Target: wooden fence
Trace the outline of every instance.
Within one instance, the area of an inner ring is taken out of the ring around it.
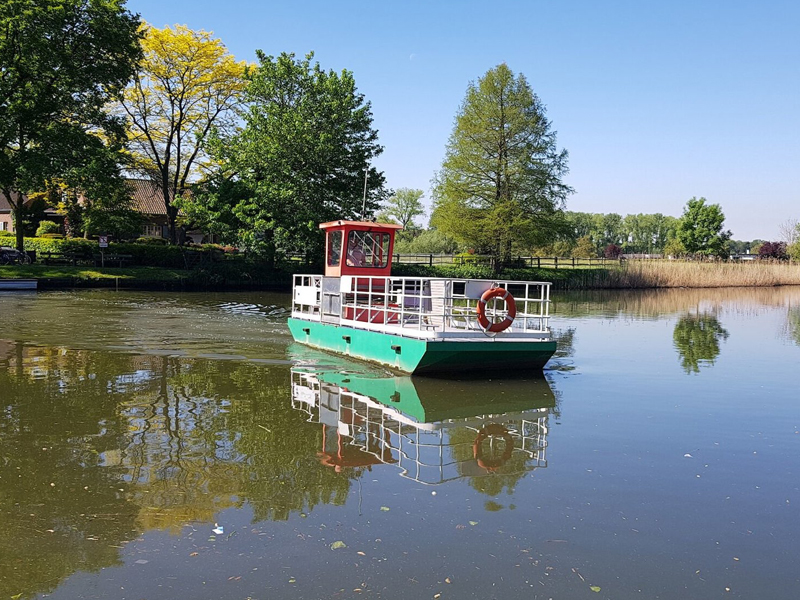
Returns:
[[[513,264],[508,266],[560,269],[558,268],[567,268],[604,267],[623,264],[621,259],[556,257],[524,257],[520,256],[513,259]],[[393,254],[393,264],[409,264],[433,266],[438,265],[462,265],[466,264],[487,265],[491,264],[491,257],[486,255],[440,254]]]

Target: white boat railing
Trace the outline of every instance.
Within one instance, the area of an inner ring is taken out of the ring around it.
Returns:
[[[397,465],[402,476],[426,484],[437,484],[467,476],[481,476],[496,472],[506,473],[523,472],[547,467],[547,438],[549,430],[549,409],[537,408],[513,414],[488,414],[467,418],[449,419],[432,423],[421,423],[367,396],[333,386],[322,385],[313,374],[292,372],[292,407],[308,414],[308,421],[330,425],[329,431],[343,444],[373,457],[378,462]],[[494,448],[496,440],[487,438],[488,453],[494,456],[506,452],[504,459],[491,468],[481,467],[476,456],[475,443],[483,428],[490,424],[501,425],[506,433],[504,443],[512,444],[510,448]],[[322,398],[324,388],[330,388],[324,402]]]
[[[483,337],[486,333],[479,322],[477,308],[482,295],[494,288],[502,288],[512,296],[516,309],[516,314],[508,327],[495,335],[506,337],[549,337],[550,282],[432,278],[416,277],[375,277],[347,276],[336,278],[319,275],[295,275],[292,313],[293,317],[400,335],[425,338],[462,337]],[[489,324],[503,322],[509,314],[509,304],[499,296],[486,302],[485,314]]]

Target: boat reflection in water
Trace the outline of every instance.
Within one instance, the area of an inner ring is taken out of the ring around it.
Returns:
[[[436,379],[363,373],[314,367],[293,367],[291,378],[293,408],[307,413],[310,421],[322,425],[322,446],[317,454],[321,463],[337,470],[370,468],[378,464],[396,464],[403,476],[425,484],[437,484],[464,477],[519,474],[547,466],[546,455],[549,414],[555,406],[555,397],[546,379],[504,380],[497,382]]]

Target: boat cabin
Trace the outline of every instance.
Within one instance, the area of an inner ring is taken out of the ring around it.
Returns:
[[[338,277],[356,275],[371,277],[389,277],[391,270],[391,261],[396,230],[402,229],[402,225],[377,223],[366,221],[346,221],[341,220],[318,225],[326,232],[325,277]]]

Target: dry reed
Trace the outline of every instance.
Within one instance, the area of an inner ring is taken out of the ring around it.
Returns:
[[[585,287],[620,288],[673,288],[764,287],[788,285],[800,285],[800,264],[790,264],[755,262],[745,263],[720,262],[712,263],[678,261],[629,261],[623,268],[604,271],[603,276],[597,277],[594,285],[590,284]]]

